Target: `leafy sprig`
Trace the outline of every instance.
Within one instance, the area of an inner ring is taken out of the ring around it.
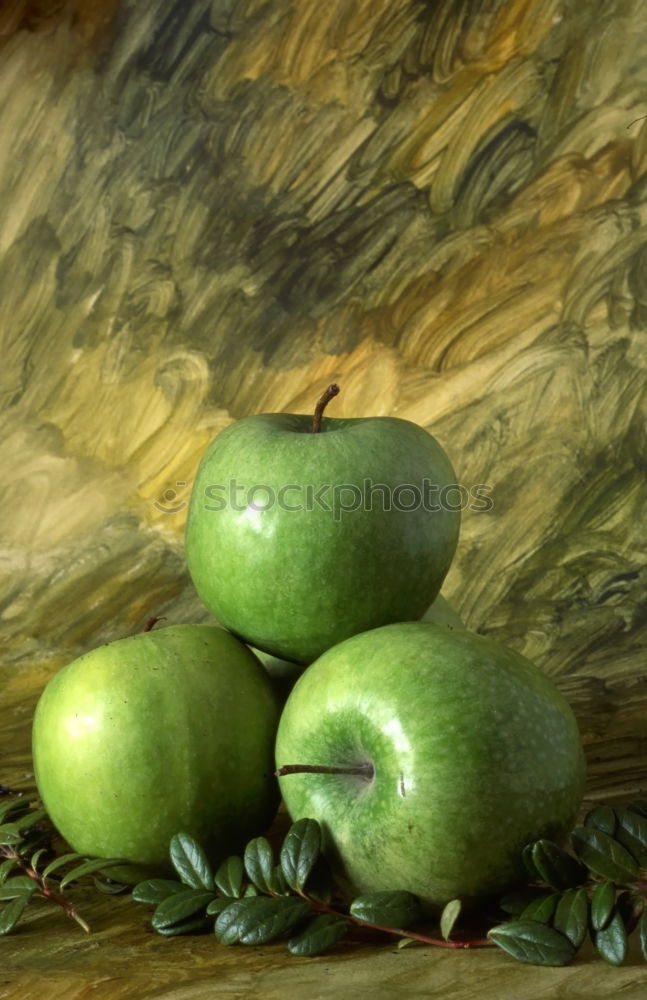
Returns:
[[[173,935],[210,930],[211,925],[220,944],[262,945],[286,936],[288,950],[292,955],[311,956],[322,954],[350,932],[384,932],[400,937],[403,943],[418,941],[443,947],[474,947],[491,945],[486,939],[450,940],[453,928],[460,911],[460,901],[454,900],[446,907],[441,919],[440,938],[410,928],[421,920],[422,909],[417,897],[406,891],[379,892],[362,895],[353,900],[348,909],[333,901],[332,877],[322,855],[321,830],[315,819],[303,818],[291,826],[282,844],[277,862],[269,841],[263,837],[252,839],[241,856],[229,856],[213,874],[206,856],[199,844],[186,833],[177,834],[171,841],[170,856],[180,880],[150,879],[139,883],[133,890],[134,900],[155,905],[151,924],[160,934]]]
[[[530,878],[530,885],[503,896],[500,906],[514,918],[490,930],[488,936],[494,943],[519,961],[542,965],[565,965],[571,962],[588,935],[601,959],[618,966],[626,959],[630,936],[637,928],[642,956],[647,959],[647,802],[639,800],[624,808],[597,806],[586,814],[583,824],[572,831],[570,838],[570,852],[547,840],[536,841],[525,848],[522,856]]]
[[[28,905],[39,898],[59,907],[87,933],[91,929],[65,894],[66,887],[92,875],[95,887],[105,892],[122,891],[125,887],[115,883],[107,882],[97,877],[98,873],[123,862],[116,859],[102,859],[90,858],[71,852],[56,856],[51,846],[51,832],[46,825],[46,813],[32,801],[18,796],[12,796],[0,804],[0,935],[10,933],[24,915]],[[11,790],[7,789],[3,794],[9,794]]]

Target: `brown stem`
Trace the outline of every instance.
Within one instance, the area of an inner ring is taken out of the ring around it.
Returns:
[[[321,428],[321,422],[323,413],[329,401],[340,393],[340,387],[336,384],[332,382],[327,388],[318,401],[315,408],[312,425],[312,433],[319,433]]]
[[[369,780],[374,777],[374,768],[372,764],[368,762],[353,766],[335,766],[300,764],[291,764],[280,767],[274,772],[275,776],[280,777],[292,774],[306,773],[321,774],[333,774],[356,775],[362,776]]]
[[[150,632],[156,624],[160,621],[166,620],[166,616],[154,616],[149,618],[146,624],[142,630],[143,634],[144,633]]]
[[[486,938],[477,938],[469,940],[449,940],[434,938],[412,930],[388,927],[359,919],[349,914],[339,912],[332,907],[313,898],[302,892],[300,894],[312,907],[316,912],[332,914],[351,921],[361,928],[367,928],[405,938],[409,938],[432,946],[453,949],[470,949],[482,947],[493,947],[494,943]]]
[[[24,860],[17,851],[4,847],[0,853],[5,857],[14,860],[25,874],[36,882],[38,886],[38,894],[42,897],[61,907],[69,918],[74,919],[86,933],[90,933],[90,927],[87,923],[77,912],[70,902],[62,895],[53,891],[42,876]]]

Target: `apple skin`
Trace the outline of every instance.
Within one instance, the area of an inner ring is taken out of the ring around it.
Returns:
[[[298,680],[285,705],[279,725],[276,748],[276,766],[307,764],[345,767],[370,762],[374,768],[373,779],[357,775],[291,774],[280,777],[281,790],[290,818],[313,817],[323,825],[325,849],[334,870],[356,893],[405,889],[417,895],[431,912],[457,896],[468,904],[516,884],[524,875],[520,854],[526,843],[542,837],[561,840],[574,824],[583,794],[585,769],[577,723],[568,704],[549,679],[526,658],[486,637],[429,623],[410,622],[382,627],[346,640],[319,658]]]
[[[200,841],[215,864],[266,830],[280,801],[273,773],[273,751],[279,708],[267,676],[255,657],[233,636],[219,628],[201,625],[178,625],[143,633],[98,647],[69,664],[52,677],[38,701],[33,724],[33,755],[36,783],[45,808],[64,839],[80,854],[127,860],[135,864],[108,870],[112,877],[133,882],[150,875],[170,873],[169,842],[174,833],[187,832]]]
[[[270,677],[275,691],[282,702],[284,702],[296,681],[306,668],[306,665],[276,657],[252,646],[251,650],[262,663]],[[454,628],[465,629],[465,624],[447,599],[440,593],[420,620],[424,622],[432,622]]]
[[[386,485],[391,491],[408,483],[421,490],[425,481],[441,489],[457,481],[445,451],[429,433],[410,421],[388,417],[323,420],[320,433],[311,433],[311,416],[281,413],[252,415],[235,422],[220,433],[207,449],[199,466],[188,511],[185,546],[188,568],[201,601],[219,622],[250,645],[283,659],[307,664],[336,643],[359,632],[391,622],[420,619],[439,591],[455,551],[461,522],[458,509],[395,509],[411,501],[391,492],[391,509],[384,509],[382,494],[376,491],[367,507],[365,481]],[[352,484],[360,490],[359,510],[335,510],[332,488]],[[266,491],[250,496],[251,487],[262,484],[272,489],[274,497],[292,484],[296,490],[269,506]],[[321,489],[328,510],[307,499],[306,486],[315,498]],[[234,480],[241,487],[232,504],[227,485]]]

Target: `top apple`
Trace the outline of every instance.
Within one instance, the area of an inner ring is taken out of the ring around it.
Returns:
[[[324,406],[339,390],[333,384],[320,399],[314,416],[280,413],[252,415],[235,422],[219,434],[202,457],[193,489],[186,528],[187,565],[200,598],[219,623],[261,651],[306,664],[335,644],[359,632],[394,622],[420,619],[438,593],[449,568],[458,542],[460,515],[454,490],[455,474],[445,451],[427,431],[410,421],[388,417],[336,419],[322,416]]]

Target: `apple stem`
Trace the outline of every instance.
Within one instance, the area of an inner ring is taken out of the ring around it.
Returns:
[[[144,633],[150,632],[157,623],[161,621],[166,620],[166,616],[154,616],[149,618],[146,624],[142,630],[143,634]]]
[[[306,773],[321,774],[333,774],[356,775],[361,776],[369,780],[374,777],[374,768],[371,762],[368,762],[353,766],[334,766],[302,764],[291,764],[280,767],[274,772],[275,776],[280,777],[292,774]]]
[[[340,393],[340,387],[336,384],[332,382],[327,388],[318,401],[315,408],[312,425],[312,433],[319,433],[321,428],[321,422],[324,410],[330,400]]]

